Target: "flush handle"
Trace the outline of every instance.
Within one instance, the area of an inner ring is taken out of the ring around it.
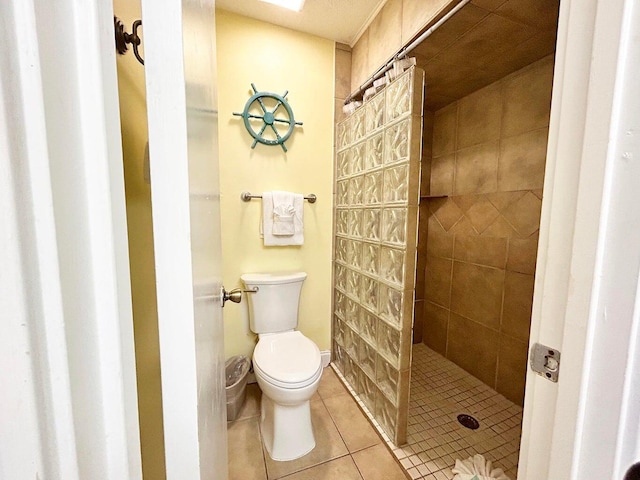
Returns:
[[[234,289],[228,292],[222,287],[222,307],[224,307],[226,301],[230,301],[234,303],[240,303],[242,299],[242,293],[254,293],[258,292],[258,287],[253,288],[244,290],[240,288]]]

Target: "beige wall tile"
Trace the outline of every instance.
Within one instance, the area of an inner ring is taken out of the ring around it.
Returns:
[[[427,260],[425,278],[425,299],[429,300],[442,306],[448,306],[450,301],[451,278],[452,272],[452,260],[429,256],[428,255]]]
[[[494,72],[501,78],[528,66],[554,52],[556,40],[556,30],[550,31],[540,31],[530,38],[514,47],[506,56],[501,52],[493,57],[487,58],[484,70]]]
[[[358,406],[353,398],[350,394],[345,392],[344,394],[331,397],[323,401],[349,451],[352,452],[375,445],[381,442],[380,438],[366,418],[362,414]]]
[[[513,192],[498,192],[486,194],[485,196],[500,212],[504,212],[509,206],[524,196],[527,193],[523,191],[517,191]]]
[[[428,230],[427,235],[426,250],[429,255],[447,258],[452,258],[453,246],[453,240],[454,236],[445,231],[437,220],[433,216],[428,219]]]
[[[414,319],[413,328],[412,343],[422,343],[423,339],[424,323],[424,300],[421,299],[414,302]],[[421,296],[424,296],[424,287],[421,290]],[[419,290],[416,290],[416,296],[417,294]]]
[[[430,193],[430,185],[431,173],[432,161],[430,156],[426,156],[423,154],[420,166],[420,175],[421,179],[420,184],[420,197],[428,196]]]
[[[457,149],[463,149],[472,146],[485,143],[499,139],[500,135],[502,108],[501,86],[498,81],[458,101],[458,115]]]
[[[543,30],[547,30],[554,29],[558,20],[559,0],[551,0],[543,3],[537,0],[509,0],[496,9],[495,13],[521,23],[527,24]]]
[[[451,291],[451,311],[476,321],[497,331],[500,327],[500,317],[505,274],[504,270],[475,265],[454,261]]]
[[[356,452],[352,456],[364,480],[407,480],[404,472],[388,449],[384,445],[381,444]],[[340,478],[338,477],[326,477],[329,478]]]
[[[462,317],[452,312],[449,322],[449,330],[447,350],[449,358],[454,362],[490,386],[495,386],[495,380],[499,343],[499,334],[492,330],[471,320]]]
[[[460,209],[450,197],[443,200],[442,204],[436,200],[430,200],[430,206],[438,205],[437,209],[432,209],[437,219],[445,230],[447,231],[460,220],[463,215]]]
[[[455,164],[455,155],[454,153],[433,158],[431,162],[430,177],[430,194],[434,196],[443,195],[452,195],[453,191]]]
[[[503,216],[515,229],[521,237],[526,238],[538,230],[540,223],[541,201],[538,197],[531,192],[527,192],[522,198],[512,204],[503,212]]]
[[[478,23],[489,14],[489,11],[478,7],[471,3],[460,10],[446,22],[446,28],[438,28],[424,41],[413,51],[422,56],[427,60],[435,56],[438,52],[451,44]],[[405,0],[403,8],[403,21],[405,15],[410,13],[406,6],[409,0]],[[411,4],[422,5],[424,2],[417,0],[411,0]]]
[[[528,347],[527,342],[522,342],[503,335],[501,338],[498,359],[496,390],[518,405],[523,406],[524,402],[525,382],[527,365]]]
[[[478,235],[478,233],[475,229],[473,225],[468,218],[464,215],[449,231],[450,234],[459,235]]]
[[[507,238],[475,236],[471,235],[455,235],[454,259],[464,262],[483,265],[500,268],[505,268],[507,252]]]
[[[426,261],[428,238],[428,221],[430,214],[426,200],[419,205],[418,238],[416,268],[416,299],[423,299],[424,285],[424,274],[426,265]]]
[[[510,238],[509,241],[508,255],[506,268],[511,271],[528,274],[534,274],[535,272],[537,255],[538,239],[538,235],[535,234],[530,237],[525,239]]]
[[[351,52],[336,47],[335,56],[335,73],[336,77],[335,84],[335,96],[338,98],[344,99],[351,93]]]
[[[487,143],[461,150],[456,153],[456,166],[454,184],[454,195],[485,193],[496,191],[497,185],[498,153],[498,141]]]
[[[340,122],[346,118],[346,114],[344,113],[342,108],[344,104],[344,100],[337,98],[335,99],[334,100],[334,121],[336,125],[339,121]],[[334,147],[337,137],[337,135],[334,135]],[[335,159],[335,154],[334,157]]]
[[[465,214],[478,233],[482,234],[495,220],[500,214],[493,204],[483,195],[474,195],[475,201],[467,210]]]
[[[429,347],[444,356],[446,356],[447,334],[449,315],[449,310],[426,300],[423,307],[424,323],[423,342]]]
[[[549,122],[551,95],[553,75],[553,59],[547,57],[519,75],[515,75],[505,79],[504,89],[502,133],[506,137],[549,126]]]
[[[432,148],[433,138],[434,116],[434,111],[423,111],[423,124],[422,147],[422,153],[423,157],[431,158],[433,155]]]
[[[428,24],[430,20],[437,16],[447,5],[451,3],[450,0],[402,0],[402,42],[405,43],[413,38],[424,27]]]
[[[350,90],[353,92],[358,89],[363,82],[373,73],[369,60],[369,29],[367,29],[354,46],[352,50],[351,77],[351,85]]]
[[[369,65],[373,71],[381,66],[402,47],[402,0],[387,0],[385,4],[371,24],[369,28]]]
[[[486,60],[501,52],[505,52],[512,48],[519,43],[524,41],[537,33],[537,29],[511,20],[492,13],[487,16],[477,25],[462,36],[452,45],[433,58],[455,66],[463,66],[478,69],[484,68]]]
[[[503,216],[499,216],[483,233],[482,236],[501,237],[507,237],[505,238],[517,237],[518,235],[514,228],[505,220]]]
[[[435,112],[434,116],[433,139],[433,156],[435,157],[454,152],[456,147],[457,109],[459,104],[455,103]]]
[[[490,10],[494,10],[506,2],[508,0],[471,0],[471,4],[478,6],[478,7]]]
[[[460,196],[453,196],[452,199],[461,210],[461,211],[465,213],[477,202],[478,198],[482,196],[486,197],[486,195],[462,195]]]
[[[227,427],[227,436],[229,456],[228,460],[229,474],[229,480],[244,480],[249,478],[259,480],[266,480],[263,453],[259,427],[259,416],[229,423]]]
[[[518,190],[539,189],[543,187],[545,170],[548,130],[544,128],[515,136],[506,138],[501,141],[501,145],[498,172],[498,189],[503,191],[512,190]]]
[[[503,306],[501,332],[526,342],[529,338],[531,319],[532,302],[534,287],[534,276],[515,272],[507,271],[504,282],[504,302]]]

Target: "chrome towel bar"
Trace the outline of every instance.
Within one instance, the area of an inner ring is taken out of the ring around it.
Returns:
[[[245,202],[248,202],[255,198],[262,198],[262,195],[254,195],[249,192],[246,192],[246,191],[241,193],[241,200]],[[315,203],[317,200],[317,196],[313,193],[306,196],[304,196],[304,199],[309,201],[309,203]]]

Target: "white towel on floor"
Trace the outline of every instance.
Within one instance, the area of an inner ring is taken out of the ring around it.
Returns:
[[[261,228],[265,246],[275,246],[302,245],[304,242],[303,227],[303,206],[304,199],[302,194],[296,194],[285,192],[273,191],[275,192],[263,192],[262,197],[263,213],[262,217]]]

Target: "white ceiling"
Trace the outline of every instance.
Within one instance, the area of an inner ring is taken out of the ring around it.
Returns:
[[[304,7],[301,12],[293,12],[280,7],[257,0],[216,0],[216,7],[252,18],[348,44],[352,46],[373,18],[382,7],[386,0],[306,0]]]

